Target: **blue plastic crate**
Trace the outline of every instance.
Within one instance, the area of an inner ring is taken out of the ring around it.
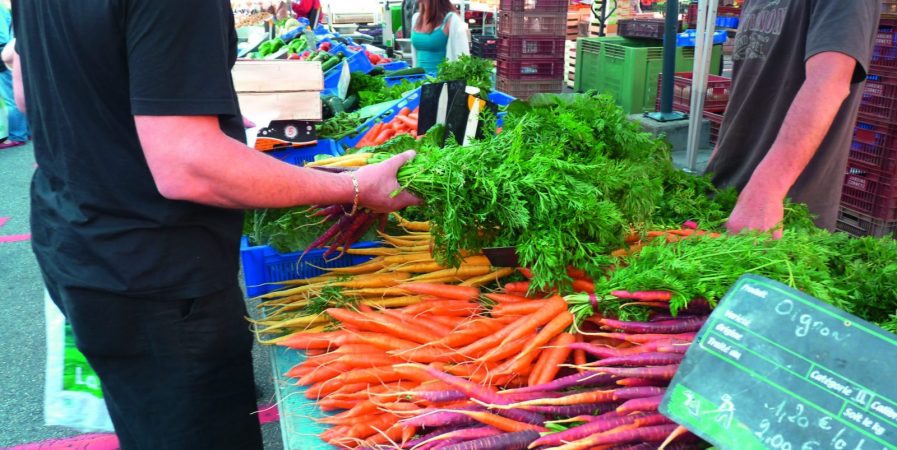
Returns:
[[[716,27],[723,28],[733,29],[737,29],[739,25],[740,21],[739,17],[729,16],[718,16],[716,20]]]
[[[322,155],[339,156],[343,154],[343,151],[336,141],[329,139],[319,139],[316,145],[308,147],[302,147],[266,152],[270,155],[280,160],[294,165],[301,166],[308,162],[314,161],[317,155]]]
[[[365,53],[362,51],[347,56],[350,72],[361,72],[366,74],[370,72],[374,67]],[[336,95],[342,67],[341,63],[324,74],[324,89],[321,95]]]
[[[377,116],[373,117],[363,124],[356,130],[357,134],[353,137],[348,137],[338,141],[341,145],[347,148],[354,148],[357,143],[361,141],[367,132],[376,124],[380,122],[387,123],[391,121],[398,113],[402,109],[406,107],[412,110],[416,109],[420,103],[420,88],[408,93],[401,99],[397,101],[394,105]]]
[[[400,70],[409,68],[411,66],[407,62],[403,61],[394,61],[387,63],[379,64],[378,67],[382,67],[384,70],[389,71]]]
[[[254,297],[279,289],[282,285],[268,283],[274,283],[291,280],[309,278],[324,274],[326,269],[345,267],[356,265],[371,260],[372,256],[365,256],[345,254],[341,257],[334,259],[324,259],[325,249],[317,249],[310,251],[299,261],[302,252],[297,252],[281,254],[269,246],[249,246],[248,237],[244,236],[241,241],[240,254],[247,296]],[[352,248],[367,248],[378,247],[382,244],[376,242],[363,242],[355,244]],[[335,254],[327,258],[336,258]]]
[[[426,79],[428,75],[425,74],[421,75],[408,75],[404,76],[384,77],[385,82],[387,87],[390,87],[399,84],[404,80],[406,80],[409,82],[414,82]]]
[[[516,98],[505,93],[498,91],[491,91],[487,98],[490,102],[495,104],[500,107],[504,107],[508,105],[516,99]],[[503,120],[507,113],[506,111],[500,111],[497,115],[497,120],[496,124],[499,128],[503,126]]]
[[[677,47],[696,47],[696,30],[686,30],[686,31],[677,35]],[[714,36],[713,41],[714,45],[724,44],[728,38],[727,31],[724,30],[714,31]]]

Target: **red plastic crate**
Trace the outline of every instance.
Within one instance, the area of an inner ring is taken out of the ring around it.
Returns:
[[[508,37],[499,39],[497,55],[499,59],[538,59],[563,58],[566,40],[563,37],[559,38],[547,37],[549,38],[529,37]]]
[[[704,111],[720,113],[724,112],[728,104],[730,94],[732,79],[710,74],[708,77],[708,81],[705,98]],[[690,110],[692,79],[693,74],[689,72],[675,73],[674,85],[673,110],[688,113]],[[660,111],[661,94],[662,90],[663,74],[658,76],[658,84],[656,104],[656,110]]]
[[[526,100],[534,94],[541,93],[559,93],[563,91],[564,79],[550,80],[530,80],[510,79],[499,75],[496,80],[496,90],[506,93],[514,97]]]
[[[551,12],[562,12],[566,13],[568,8],[569,0],[501,0],[498,8],[502,11],[512,11],[517,12],[528,11]]]
[[[887,173],[897,173],[897,124],[889,124],[879,120],[860,115],[857,122],[849,155],[851,164],[856,164],[863,167]]]
[[[878,31],[875,45],[881,47],[897,47],[897,20],[892,19],[882,18],[879,23]]]
[[[863,114],[890,122],[897,122],[897,77],[889,75],[884,75],[880,72],[874,71],[868,75],[862,97],[862,101],[859,110]]]
[[[618,23],[617,35],[622,37],[663,40],[664,35],[665,23],[665,19],[620,19]]]
[[[499,58],[497,62],[497,75],[511,79],[562,79],[565,74],[564,59],[540,59],[508,60]]]
[[[525,12],[501,11],[499,14],[499,31],[498,35],[502,37],[566,37],[567,25],[567,16],[566,12]]]
[[[883,0],[882,2],[881,15],[897,16],[897,0]]]
[[[897,220],[897,173],[886,173],[860,167],[856,165],[849,165],[845,178],[841,202],[845,206],[863,214],[867,214],[874,218],[886,221]]]
[[[885,221],[865,215],[842,206],[839,211],[837,223],[837,229],[858,237],[867,236],[881,237],[897,234],[897,221]]]
[[[710,131],[710,144],[715,145],[718,141],[722,123],[723,123],[723,115],[712,112],[705,111],[702,116],[707,119],[710,123],[709,127]]]

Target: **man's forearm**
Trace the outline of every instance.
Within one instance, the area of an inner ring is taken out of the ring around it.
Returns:
[[[758,189],[779,200],[784,200],[788,192],[806,168],[827,135],[844,101],[849,95],[849,77],[853,70],[852,65],[846,80],[843,71],[834,70],[828,71],[822,70],[821,74],[815,76],[810,73],[793,101],[778,135],[769,152],[755,170],[749,183],[747,189]]]
[[[174,135],[153,130],[140,134],[147,140],[143,146],[151,145],[160,150],[149,154],[147,160],[160,193],[168,199],[189,201],[227,208],[276,208],[307,204],[353,203],[354,189],[351,177],[288,165],[225,136],[217,130],[217,125],[199,133],[184,132]],[[138,130],[145,126],[138,121]]]

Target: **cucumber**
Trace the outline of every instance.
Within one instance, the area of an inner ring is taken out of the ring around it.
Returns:
[[[333,111],[334,115],[336,115],[344,111],[344,105],[342,100],[337,96],[330,96],[325,99],[321,101]]]
[[[374,66],[374,67],[368,74],[368,75],[373,76],[378,76],[385,75],[386,73],[385,69],[381,66]]]
[[[335,56],[331,56],[331,57],[322,63],[322,72],[326,72],[333,68],[337,66],[341,60],[340,59],[340,58]]]
[[[358,97],[355,95],[350,95],[342,102],[343,110],[347,112],[350,112],[357,109],[358,103]]]
[[[388,77],[400,76],[421,75],[425,75],[426,71],[422,68],[408,68],[404,69],[386,72],[385,76]]]

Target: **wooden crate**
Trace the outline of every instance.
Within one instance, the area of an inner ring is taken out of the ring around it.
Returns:
[[[235,89],[237,92],[241,110],[248,117],[263,117],[272,120],[299,120],[314,121],[322,119],[320,92],[323,88],[323,75],[320,62],[308,62],[288,60],[240,60],[235,64],[232,74]]]

